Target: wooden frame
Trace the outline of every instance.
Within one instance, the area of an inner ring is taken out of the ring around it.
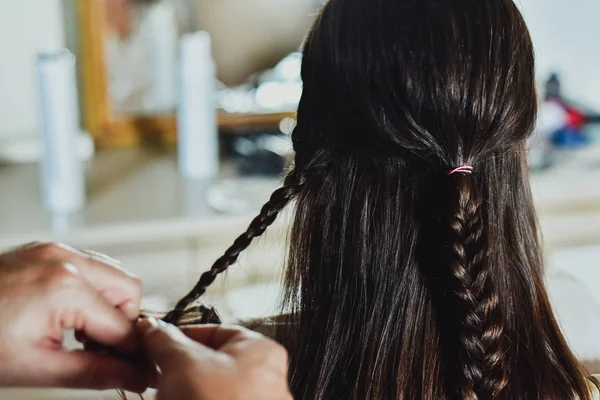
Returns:
[[[99,147],[131,147],[146,144],[170,144],[176,142],[176,116],[168,114],[155,116],[117,116],[111,108],[105,64],[105,53],[104,34],[107,28],[104,0],[75,0],[79,38],[79,51],[80,55],[79,66],[82,86],[83,118],[86,127]],[[252,114],[235,114],[219,112],[218,123],[221,130],[234,131],[249,128],[277,126],[285,117],[294,117],[294,113]]]

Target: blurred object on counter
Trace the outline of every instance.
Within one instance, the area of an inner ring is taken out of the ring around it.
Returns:
[[[562,148],[578,148],[587,145],[589,142],[583,132],[585,117],[582,112],[575,108],[570,106],[563,105],[564,108],[567,115],[567,120],[565,125],[554,133],[552,137],[552,143],[556,146]]]
[[[547,100],[542,103],[539,110],[537,122],[534,132],[528,144],[529,148],[529,165],[534,170],[547,168],[551,166],[553,162],[553,157],[551,137],[566,124],[568,118],[567,113],[564,108],[557,102],[553,100]]]
[[[237,171],[240,176],[266,176],[277,177],[282,175],[288,163],[289,158],[293,151],[290,137],[277,134],[259,134],[255,135],[243,136],[235,139],[233,143],[234,158]]]
[[[77,96],[76,61],[74,55],[66,49],[60,51],[44,53],[39,55],[36,61],[38,92],[39,131],[43,146],[43,156],[41,160],[41,175],[42,197],[45,208],[54,214],[69,215],[81,210],[85,202],[85,181],[83,164],[77,153],[77,140],[80,132],[79,111]]]
[[[220,108],[229,113],[269,113],[294,112],[298,105],[302,91],[302,83],[300,74],[301,64],[301,54],[296,52],[289,55],[279,62],[273,69],[265,71],[252,77],[247,83],[239,86],[223,89],[219,92],[218,101]]]
[[[545,86],[545,100],[556,100],[561,101],[561,83],[557,73],[552,73]]]
[[[201,30],[211,35],[217,74],[223,82],[214,81],[223,92],[217,99],[217,124],[220,129],[229,133],[243,133],[250,129],[275,129],[282,119],[291,115],[295,112],[302,88],[299,79],[299,56],[298,51],[314,17],[312,13],[322,1],[306,0],[241,0],[232,2],[207,0],[100,0],[86,1],[72,0],[67,8],[76,7],[76,12],[68,12],[69,18],[78,17],[72,22],[78,35],[72,44],[82,63],[81,73],[85,129],[89,131],[98,147],[118,147],[174,145],[177,139],[176,109],[181,98],[177,75],[181,62],[178,43],[183,36]],[[228,85],[238,85],[250,76],[273,66],[279,61],[278,65],[241,86],[228,89]]]
[[[215,92],[216,68],[212,55],[211,36],[206,32],[199,32],[192,34],[188,34],[183,37],[181,44],[180,86],[180,99],[177,116],[178,134],[178,152],[179,170],[187,179],[210,179],[217,175],[219,167],[219,146],[216,110],[214,102]]]
[[[187,0],[105,0],[106,22],[105,45],[106,71],[108,78],[108,91],[114,111],[119,115],[153,114],[174,112],[177,98],[176,72],[178,59],[178,44],[180,36],[193,30],[193,26],[188,19],[191,12],[191,2]]]
[[[582,149],[594,143],[600,143],[600,130],[594,122],[600,122],[600,117],[598,113],[574,100],[566,99],[562,94],[562,84],[558,74],[553,73],[545,83],[545,89],[544,100],[540,106],[537,124],[529,144],[529,165],[534,170],[547,168],[555,164],[555,152],[561,152],[563,157],[568,157],[565,151]],[[570,153],[570,157],[577,153]]]
[[[562,85],[560,77],[557,73],[552,73],[545,85],[545,103],[553,102],[564,109],[566,115],[566,119],[563,125],[551,132],[551,140],[553,145],[558,148],[569,149],[577,148],[585,146],[589,144],[589,140],[584,131],[585,126],[589,119],[589,116],[595,115],[596,113],[575,101],[565,98],[562,93]]]

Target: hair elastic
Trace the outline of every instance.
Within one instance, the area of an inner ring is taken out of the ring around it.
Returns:
[[[473,170],[473,167],[468,165],[465,165],[449,171],[448,175],[451,175],[455,173],[461,173],[472,174]]]

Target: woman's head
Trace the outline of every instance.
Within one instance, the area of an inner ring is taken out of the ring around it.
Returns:
[[[295,199],[296,212],[291,233],[284,308],[293,312],[277,336],[290,349],[293,393],[298,399],[565,399],[586,397],[582,371],[565,344],[553,317],[544,287],[536,224],[528,183],[524,144],[534,125],[537,108],[532,44],[524,22],[512,0],[330,0],[324,7],[306,41],[302,69],[304,88],[293,138],[296,155],[296,166],[247,230],[168,317],[172,319],[213,282],[258,235],[262,234],[286,205]],[[451,173],[458,166],[473,167]]]
[[[483,1],[399,0],[330,0],[324,8],[306,42],[302,72],[304,91],[298,115],[299,126],[294,135],[297,151],[310,153],[322,148],[369,157],[382,155],[417,160],[428,166],[446,169],[467,163],[474,164],[495,152],[519,149],[531,131],[535,119],[537,107],[534,84],[534,65],[532,45],[525,24],[513,2],[509,0]]]

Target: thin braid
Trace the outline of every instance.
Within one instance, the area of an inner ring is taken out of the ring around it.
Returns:
[[[489,273],[490,268],[488,253],[489,246],[487,232],[482,216],[482,200],[473,178],[470,174],[458,174],[450,178],[456,191],[456,201],[450,212],[450,247],[452,259],[450,270],[453,279],[459,317],[458,333],[461,344],[461,353],[459,357],[463,379],[460,386],[461,398],[468,400],[494,399],[507,384],[507,372],[504,365],[503,342],[503,321],[497,291]]]
[[[175,324],[180,320],[188,307],[205,293],[207,288],[214,282],[217,276],[227,270],[230,266],[236,262],[241,252],[245,250],[252,242],[255,238],[262,235],[266,230],[275,220],[277,216],[298,193],[305,182],[305,173],[298,172],[294,169],[287,176],[282,187],[273,192],[268,202],[264,205],[259,214],[250,224],[246,231],[235,240],[232,246],[227,249],[222,257],[219,258],[213,265],[210,270],[201,275],[200,279],[192,290],[178,302],[174,309],[163,318],[164,321]]]

